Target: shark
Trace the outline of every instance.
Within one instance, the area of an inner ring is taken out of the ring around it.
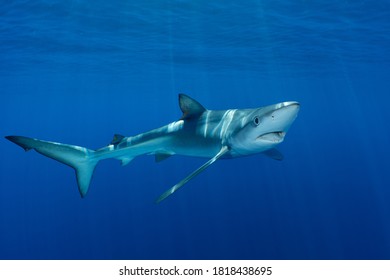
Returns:
[[[228,159],[247,156],[260,153],[277,160],[283,160],[283,155],[275,147],[284,141],[287,132],[297,116],[301,105],[295,101],[284,102],[262,107],[249,109],[208,110],[196,100],[185,94],[179,94],[179,104],[182,114],[180,119],[159,128],[133,136],[127,137],[116,133],[112,140],[107,146],[94,150],[79,146],[47,141],[21,136],[6,136],[5,138],[21,147],[26,151],[33,150],[45,156],[71,167],[75,170],[78,188],[81,197],[86,197],[96,165],[102,160],[112,158],[121,161],[122,166],[129,164],[134,158],[143,155],[155,155],[155,162],[160,162],[174,155],[208,158],[206,162],[186,177],[158,197],[156,203],[161,202],[174,193],[196,176],[220,159]]]

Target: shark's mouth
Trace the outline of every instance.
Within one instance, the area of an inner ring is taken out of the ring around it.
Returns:
[[[282,142],[286,134],[287,133],[282,131],[278,131],[276,132],[272,132],[264,134],[261,135],[257,137],[257,140],[276,143]]]

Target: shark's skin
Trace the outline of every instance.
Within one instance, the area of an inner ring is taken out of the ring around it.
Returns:
[[[207,162],[180,182],[160,196],[157,200],[159,203],[220,158],[232,158],[251,155],[259,153],[263,153],[275,159],[281,160],[282,156],[274,147],[282,142],[289,128],[297,116],[300,106],[298,102],[285,102],[253,109],[237,109],[214,111],[205,109],[199,102],[184,94],[179,94],[179,104],[183,114],[182,118],[165,126],[131,137],[116,135],[109,145],[95,151],[82,147],[46,141],[20,136],[6,136],[7,139],[27,150],[33,149],[42,154],[70,166],[75,169],[80,194],[83,198],[86,194],[96,165],[100,160],[111,158],[118,159],[124,166],[137,156],[144,155],[155,155],[156,161],[160,161],[172,155],[179,155],[210,158]]]

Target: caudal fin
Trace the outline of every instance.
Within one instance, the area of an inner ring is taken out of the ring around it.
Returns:
[[[99,160],[94,155],[95,151],[82,147],[46,141],[20,136],[6,136],[5,138],[21,147],[26,151],[33,149],[39,153],[74,168],[76,172],[78,187],[81,197],[84,197],[87,193],[94,170]]]

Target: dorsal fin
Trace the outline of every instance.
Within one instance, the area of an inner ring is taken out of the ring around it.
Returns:
[[[201,115],[206,110],[199,102],[188,96],[184,94],[179,94],[179,104],[180,108],[183,113],[182,117],[181,118],[182,120],[187,119]]]
[[[115,134],[111,142],[110,143],[110,144],[115,145],[119,144],[125,136],[119,134]]]

